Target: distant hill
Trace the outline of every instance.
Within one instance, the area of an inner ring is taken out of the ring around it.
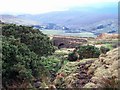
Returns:
[[[35,21],[23,19],[20,18],[12,15],[0,15],[1,18],[0,19],[1,21],[7,23],[11,23],[21,25],[32,25],[39,24]]]
[[[40,23],[52,23],[56,24],[60,26],[65,26],[69,28],[80,28],[87,25],[97,23],[95,22],[99,22],[103,20],[112,19],[116,19],[118,18],[117,14],[118,16],[118,12],[117,8],[119,8],[113,4],[114,5],[110,4],[105,4],[107,5],[102,7],[101,5],[101,8],[94,8],[88,7],[90,8],[86,7],[88,8],[75,7],[68,9],[70,10],[63,11],[59,11],[46,13],[42,14],[34,15],[19,15],[16,17],[23,19],[34,20]]]
[[[93,23],[95,24],[91,24],[89,25],[84,27],[83,31],[86,30],[88,32],[95,33],[93,34],[98,35],[102,33],[107,33],[111,34],[114,33],[118,33],[118,20],[116,19],[106,19],[108,20],[103,20],[99,22]]]

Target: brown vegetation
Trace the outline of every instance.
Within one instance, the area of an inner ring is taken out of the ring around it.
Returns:
[[[111,34],[103,33],[99,35],[99,37],[98,35],[96,39],[119,39],[120,37],[120,35],[118,34]]]

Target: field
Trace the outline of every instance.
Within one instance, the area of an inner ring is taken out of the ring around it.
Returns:
[[[45,34],[50,35],[58,35],[71,36],[84,37],[97,37],[92,33],[87,32],[79,33],[66,33],[62,30],[39,30],[41,31]]]

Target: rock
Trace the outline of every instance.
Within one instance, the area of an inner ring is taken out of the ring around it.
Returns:
[[[114,70],[112,74],[112,77],[114,77],[118,78],[119,77],[118,74],[119,71],[118,70]]]
[[[90,82],[91,83],[87,83],[83,88],[95,88],[97,86],[95,84]]]
[[[34,85],[37,89],[38,88],[41,86],[41,82],[39,81],[38,81],[34,83]]]
[[[94,75],[91,79],[91,80],[94,84],[98,84],[97,83],[99,79],[98,77],[94,77]]]
[[[95,69],[94,67],[90,67],[87,73],[87,75],[89,75],[93,73],[94,73]]]
[[[118,61],[114,61],[110,67],[109,69],[112,71],[119,69],[118,68]]]

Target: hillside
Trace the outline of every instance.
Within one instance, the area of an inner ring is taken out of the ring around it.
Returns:
[[[13,15],[0,15],[0,19],[2,22],[11,24],[11,23],[19,25],[34,25],[38,24],[36,21],[23,19],[17,17]]]
[[[118,62],[120,61],[119,56],[120,58],[120,55],[118,55],[118,51],[120,48],[120,47],[115,49],[114,49],[110,51],[105,54],[99,55],[101,56],[97,59],[90,58],[92,59],[84,59],[79,62],[69,62],[65,65],[59,70],[59,73],[64,74],[63,80],[62,83],[59,79],[61,78],[56,78],[54,82],[56,83],[54,84],[58,86],[56,87],[73,88],[117,88],[118,86],[119,81],[118,78],[118,72],[120,69],[118,66]]]
[[[87,8],[83,7],[85,8],[79,7],[73,7],[67,10],[63,11],[58,11],[45,13],[41,14],[31,15],[19,15],[16,17],[23,19],[28,19],[37,21],[43,23],[53,23],[61,26],[65,26],[69,28],[79,28],[86,25],[93,24],[100,21],[110,19],[115,19],[119,18],[117,16],[117,9],[116,5],[112,3],[108,3],[107,5],[106,3],[106,6],[103,5],[104,8],[90,8],[92,7]]]
[[[118,67],[118,63],[120,60],[120,54],[119,56],[118,51],[120,48],[120,47],[110,51],[106,54],[105,55],[101,55],[99,58],[99,59],[94,62],[89,68],[87,73],[88,75],[93,74],[92,79],[91,77],[90,82],[85,85],[84,88],[117,88],[119,84],[119,77],[118,73],[120,69],[119,65]]]

